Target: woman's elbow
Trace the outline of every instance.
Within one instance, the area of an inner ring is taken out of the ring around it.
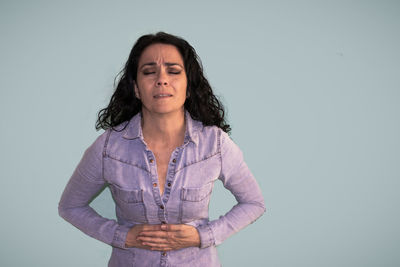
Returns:
[[[58,206],[58,215],[64,219],[65,220],[67,220],[69,214],[68,209],[64,207],[59,203]]]

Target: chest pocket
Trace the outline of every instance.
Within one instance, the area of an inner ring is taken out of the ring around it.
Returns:
[[[211,194],[213,186],[213,182],[207,184],[197,188],[182,188],[180,197],[181,201],[180,210],[180,221],[183,223],[187,223],[196,220],[201,219],[208,218],[208,208]]]
[[[109,185],[115,202],[117,207],[117,216],[124,219],[128,221],[139,223],[147,223],[145,208],[143,200],[143,190],[139,189],[130,189],[128,190],[122,189],[114,185]]]

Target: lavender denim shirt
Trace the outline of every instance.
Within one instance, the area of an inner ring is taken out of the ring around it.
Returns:
[[[85,152],[68,183],[59,202],[59,215],[88,235],[112,246],[112,254],[108,264],[109,267],[141,266],[202,266],[220,266],[216,246],[222,243],[225,239],[259,218],[265,211],[264,201],[259,186],[244,161],[241,151],[225,132],[215,126],[205,126],[200,122],[192,119],[189,113],[185,110],[186,130],[183,145],[175,149],[171,155],[168,167],[164,192],[160,197],[155,156],[148,148],[143,138],[141,127],[141,114],[139,113],[117,127],[120,132],[109,129],[99,136]],[[162,224],[160,223],[181,224],[188,224],[197,228],[200,236],[201,246],[165,252],[125,247],[125,241],[128,230],[136,224]],[[209,222],[208,207],[214,183],[219,178],[223,184],[235,197],[238,202],[227,214]],[[87,204],[105,185],[109,186],[116,205],[116,213],[117,221],[102,217]]]

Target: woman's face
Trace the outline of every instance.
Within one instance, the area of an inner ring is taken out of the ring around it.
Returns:
[[[137,75],[137,81],[134,87],[136,97],[140,99],[142,103],[142,108],[144,112],[163,114],[177,112],[181,112],[186,98],[187,78],[182,57],[178,50],[175,46],[166,44],[154,44],[149,46],[143,51],[139,61]]]

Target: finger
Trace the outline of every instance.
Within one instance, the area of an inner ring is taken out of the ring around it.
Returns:
[[[162,248],[150,248],[150,250],[155,251],[159,251],[164,252],[171,251],[174,249],[170,248],[166,248],[168,249]]]
[[[145,246],[149,246],[151,250],[168,251],[173,249],[170,245],[166,245],[154,243],[146,243],[147,245]]]
[[[165,248],[151,247],[150,250],[155,251],[160,251],[164,252],[171,251],[174,249],[172,248]]]
[[[137,239],[139,240],[138,241],[142,242],[142,244],[147,243],[163,244],[164,245],[169,243],[166,239],[160,238],[141,237]]]
[[[164,230],[172,232],[175,231],[181,231],[183,229],[184,225],[180,224],[165,224],[161,225],[161,228],[167,228]]]
[[[139,230],[144,231],[161,231],[161,225],[157,225],[143,224],[142,226],[141,224],[141,229]]]
[[[154,242],[143,242],[143,245],[148,246],[153,248],[164,249],[168,248],[172,248],[172,246],[173,245],[169,244]]]
[[[141,237],[153,237],[166,238],[168,237],[168,233],[164,231],[144,231],[142,232],[141,232],[136,236]]]

